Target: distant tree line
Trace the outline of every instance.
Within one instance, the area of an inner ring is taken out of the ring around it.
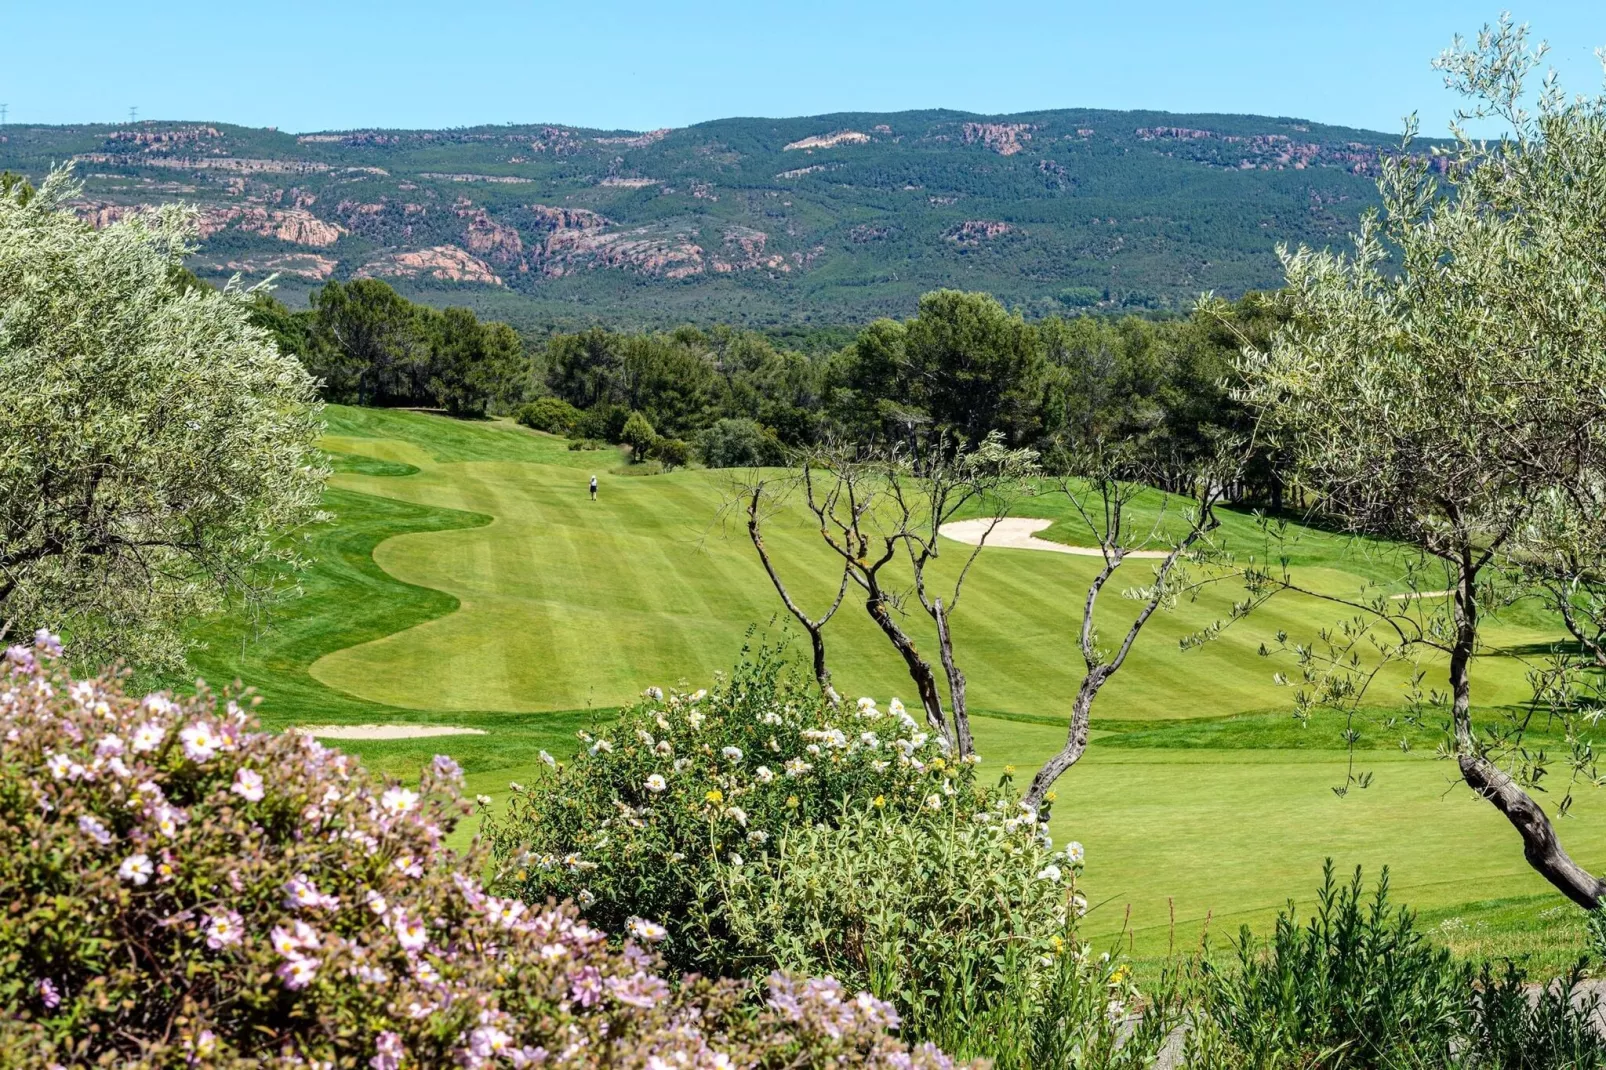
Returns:
[[[1218,436],[1245,432],[1250,412],[1234,399],[1237,356],[1243,344],[1267,341],[1282,317],[1276,295],[1250,294],[1219,314],[1162,320],[1089,314],[1029,321],[985,294],[945,290],[926,294],[909,320],[878,320],[862,328],[841,348],[809,354],[778,346],[762,333],[723,326],[634,333],[594,327],[532,341],[502,323],[483,323],[468,309],[436,310],[412,303],[379,279],[332,282],[313,294],[311,309],[295,313],[269,298],[259,299],[257,319],[322,382],[326,400],[360,405],[440,407],[458,415],[513,414],[530,427],[578,439],[630,445],[634,459],[656,458],[669,467],[695,459],[714,468],[778,464],[788,451],[830,440],[899,445],[913,456],[948,437],[973,445],[997,430],[1009,446],[1038,449],[1051,469],[1096,443],[1120,442],[1150,472],[1181,487],[1193,477]],[[1277,458],[1268,454],[1252,464],[1228,496],[1281,507],[1284,490]]]

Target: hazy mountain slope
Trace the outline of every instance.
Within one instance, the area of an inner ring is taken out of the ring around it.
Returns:
[[[434,302],[472,303],[528,326],[598,320],[621,324],[716,318],[753,323],[839,322],[910,311],[917,293],[941,285],[987,289],[1035,314],[1092,304],[1177,308],[1207,288],[1230,294],[1277,283],[1276,242],[1326,244],[1343,237],[1373,198],[1372,176],[1389,136],[1286,119],[1238,116],[1065,110],[993,117],[945,111],[840,114],[796,119],[728,119],[643,134],[552,126],[509,126],[436,131],[356,131],[298,136],[219,124],[150,122],[132,126],[6,127],[0,133],[0,166],[38,176],[54,162],[74,159],[86,186],[83,216],[102,223],[143,205],[179,198],[200,205],[206,240],[193,265],[206,276],[281,274],[285,298],[294,301],[322,279],[371,273]]]

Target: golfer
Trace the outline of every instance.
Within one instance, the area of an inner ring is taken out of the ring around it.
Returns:
[[[598,482],[596,476],[592,475],[590,479],[589,488],[590,499],[595,501],[597,497]]]

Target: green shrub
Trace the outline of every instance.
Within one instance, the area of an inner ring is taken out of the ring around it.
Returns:
[[[1083,864],[1080,844],[1054,852],[1042,816],[1021,808],[1006,776],[998,787],[940,807],[890,811],[872,801],[854,801],[835,825],[798,823],[780,834],[774,853],[739,867],[722,866],[716,871],[728,908],[733,945],[748,973],[773,969],[826,971],[899,1007],[906,1035],[929,1040],[965,1057],[989,1057],[997,1067],[1149,1065],[1166,1037],[1172,1018],[1152,1009],[1144,1033],[1127,1037],[1126,1018],[1139,997],[1125,970],[1077,939],[1076,922],[1087,906],[1075,886]]]
[[[567,448],[571,451],[595,451],[606,450],[610,448],[608,443],[597,439],[587,438],[572,440]]]
[[[632,461],[639,462],[645,460],[658,437],[650,422],[639,412],[632,411],[624,424],[618,440],[622,444],[630,448]]]
[[[1202,961],[1195,966],[1196,1027],[1189,1038],[1189,1066],[1262,1068],[1285,1066],[1590,1070],[1606,1066],[1606,1041],[1593,1021],[1599,1000],[1580,989],[1580,969],[1542,986],[1530,984],[1522,968],[1507,961],[1501,970],[1485,963],[1480,972],[1426,941],[1409,910],[1390,907],[1386,869],[1369,899],[1363,893],[1359,868],[1348,885],[1336,884],[1329,860],[1314,916],[1301,928],[1291,906],[1279,916],[1274,935],[1262,946],[1245,929],[1236,946],[1236,961],[1221,969]]]
[[[464,812],[455,763],[437,756],[416,791],[374,776],[306,735],[263,733],[236,702],[203,693],[188,699],[126,696],[117,678],[74,680],[60,667],[58,641],[42,632],[32,648],[11,647],[0,664],[0,816],[0,1061],[9,1066],[280,1067],[638,1067],[676,1065],[932,1067],[951,1065],[939,1052],[907,1049],[887,1035],[896,1012],[868,995],[852,999],[830,979],[798,983],[776,974],[762,1006],[733,982],[692,981],[673,989],[660,973],[657,926],[628,919],[622,948],[563,906],[525,904],[488,895],[474,877],[487,863],[478,846],[460,858],[441,845]]]
[[[613,404],[603,404],[580,412],[573,432],[583,438],[598,439],[608,443],[619,443],[622,439],[623,429],[631,413],[626,407]]]
[[[783,452],[781,445],[767,430],[753,420],[744,418],[729,418],[719,420],[700,434],[697,440],[697,451],[704,464],[711,468],[754,467],[778,464],[782,460]]]
[[[678,967],[719,976],[734,962],[749,966],[729,928],[721,890],[720,866],[752,864],[772,853],[787,829],[838,822],[846,806],[881,798],[883,810],[909,813],[933,801],[945,809],[975,794],[973,766],[947,761],[943,741],[916,723],[896,700],[883,711],[867,698],[851,710],[833,710],[787,670],[778,650],[765,649],[709,691],[664,696],[655,689],[616,723],[580,736],[587,748],[570,763],[550,762],[532,783],[511,794],[504,814],[483,826],[497,865],[494,887],[531,903],[573,898],[596,923],[617,929],[636,916],[660,920],[671,930],[662,950]]]
[[[1471,968],[1455,964],[1447,950],[1433,946],[1415,927],[1412,913],[1390,906],[1386,868],[1370,898],[1364,893],[1360,868],[1346,886],[1337,882],[1329,859],[1313,917],[1301,927],[1292,904],[1278,916],[1273,936],[1263,945],[1244,927],[1235,946],[1236,960],[1226,969],[1205,961],[1199,964],[1200,1005],[1211,1027],[1194,1031],[1195,1044],[1220,1046],[1212,1060],[1234,1066],[1312,1065],[1347,1067],[1447,1065],[1453,1039],[1461,1032],[1471,979]]]
[[[580,419],[580,412],[567,402],[556,397],[543,397],[519,407],[515,415],[516,422],[535,430],[566,436],[572,435]]]
[[[651,447],[651,456],[660,462],[666,470],[684,466],[689,463],[691,451],[687,443],[682,440],[673,438],[657,437]]]

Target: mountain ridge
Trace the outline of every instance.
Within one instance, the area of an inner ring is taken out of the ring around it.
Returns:
[[[1398,147],[1398,137],[1290,118],[1142,110],[1054,109],[1001,115],[926,109],[778,118],[726,118],[653,131],[601,130],[557,124],[490,125],[439,130],[367,129],[292,133],[203,121],[0,127],[0,166],[39,178],[53,163],[73,159],[85,189],[77,210],[96,226],[172,199],[197,205],[204,240],[191,265],[205,277],[260,279],[275,271],[292,303],[329,278],[380,277],[431,303],[465,303],[530,329],[595,322],[632,326],[715,319],[760,326],[858,321],[910,312],[919,293],[942,285],[988,290],[1033,316],[1080,308],[1176,310],[1206,289],[1230,295],[1279,282],[1276,243],[1335,244],[1374,201],[1378,160]]]

